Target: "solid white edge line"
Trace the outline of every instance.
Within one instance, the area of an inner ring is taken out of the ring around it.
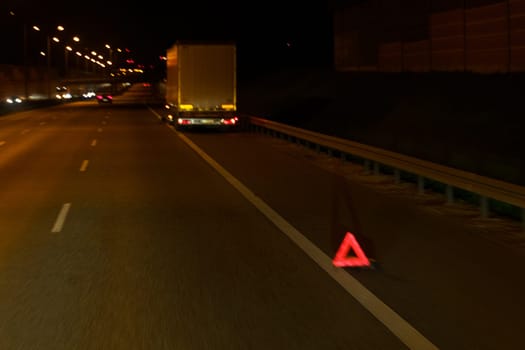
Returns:
[[[52,229],[51,232],[56,233],[60,232],[61,231],[66,218],[68,212],[71,206],[71,203],[65,203],[62,207],[59,213]]]
[[[249,201],[257,208],[321,267],[335,280],[364,307],[380,321],[399,339],[411,349],[424,350],[434,350],[439,349],[427,339],[418,331],[405,320],[361,284],[358,280],[354,278],[344,270],[333,266],[331,259],[261,199],[252,192],[225,169],[215,161],[196,145],[188,138],[181,133],[177,132],[177,135],[185,142],[218,172]]]

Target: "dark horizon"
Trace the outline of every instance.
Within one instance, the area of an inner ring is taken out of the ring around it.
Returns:
[[[136,61],[146,64],[155,63],[171,45],[180,40],[211,40],[236,42],[242,55],[255,62],[278,63],[283,56],[291,56],[300,65],[325,63],[330,60],[332,43],[332,6],[323,2],[315,2],[310,5],[295,6],[269,2],[262,5],[227,3],[218,3],[187,4],[174,13],[162,7],[127,8],[123,10],[113,3],[79,9],[67,3],[55,2],[51,6],[33,5],[34,1],[27,0],[18,2],[12,9],[4,5],[0,6],[0,23],[3,39],[14,50],[7,50],[0,63],[12,63],[21,62],[24,24],[29,27],[34,23],[52,28],[59,24],[65,26],[67,34],[80,36],[83,48],[105,51],[102,47],[109,42],[113,47],[128,48]],[[9,11],[13,11],[15,15],[9,15]]]

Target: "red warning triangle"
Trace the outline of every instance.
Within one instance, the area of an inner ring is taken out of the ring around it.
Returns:
[[[338,250],[333,260],[333,265],[339,267],[343,267],[348,266],[352,267],[361,266],[370,266],[371,264],[369,260],[366,256],[352,233],[347,232],[345,237]],[[352,249],[356,256],[347,256]]]

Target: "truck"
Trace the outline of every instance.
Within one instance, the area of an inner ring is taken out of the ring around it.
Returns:
[[[165,120],[179,130],[193,128],[203,128],[232,129],[238,125],[239,119],[236,113],[237,109],[237,91],[236,44],[229,42],[184,42],[178,41],[167,50],[166,63]]]

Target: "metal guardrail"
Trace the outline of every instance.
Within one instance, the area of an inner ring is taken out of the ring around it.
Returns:
[[[485,218],[489,216],[489,198],[514,206],[520,210],[520,217],[523,231],[525,231],[525,187],[486,177],[419,159],[336,137],[321,134],[257,117],[249,116],[248,121],[249,127],[254,130],[266,133],[270,133],[274,136],[289,138],[298,142],[304,142],[315,146],[319,151],[321,147],[329,152],[336,151],[341,154],[343,161],[349,156],[363,159],[365,170],[379,174],[382,165],[392,168],[394,172],[394,179],[398,184],[401,180],[401,171],[417,176],[418,193],[425,193],[425,180],[433,180],[445,185],[445,193],[448,203],[454,202],[454,189],[460,189],[476,194],[480,197],[480,206],[481,216]]]

